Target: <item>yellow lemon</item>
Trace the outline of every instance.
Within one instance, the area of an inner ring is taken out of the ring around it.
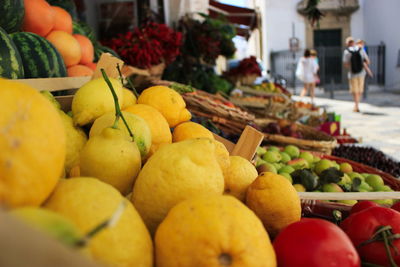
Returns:
[[[107,84],[103,78],[99,78],[90,81],[77,90],[74,96],[72,103],[72,112],[73,116],[74,124],[81,126],[91,123],[96,119],[102,115],[108,112],[115,112],[115,106],[113,97],[111,92]],[[120,103],[124,102],[123,101],[123,92],[121,83],[118,80],[110,78],[112,84]]]
[[[0,178],[0,203],[13,207],[28,205],[33,206],[40,205],[49,195],[54,188],[62,172],[64,164],[66,150],[65,143],[65,134],[62,122],[57,109],[35,89],[22,83],[9,80],[0,79]]]
[[[127,194],[132,190],[132,186],[141,168],[141,158],[139,150],[135,142],[133,142],[131,138],[125,135],[122,130],[109,127],[104,129],[100,134],[90,137],[88,141],[82,150],[80,156],[80,174],[83,176],[95,177],[113,186],[123,194]]]
[[[214,137],[211,131],[210,131],[206,128],[200,124],[193,122],[188,121],[190,122],[184,122],[176,126],[174,129],[172,137],[173,138],[173,142],[177,142],[188,139],[195,138],[209,138],[214,140]]]
[[[257,177],[258,173],[255,167],[249,161],[242,157],[238,156],[230,156],[230,165],[227,170],[224,174],[225,182],[225,193],[233,196],[237,198],[241,201],[245,201],[247,189],[250,185]]]
[[[224,144],[216,140],[214,140],[215,148],[215,152],[217,160],[225,177],[226,172],[227,172],[230,165],[230,157],[229,153]]]
[[[159,223],[164,219],[170,208],[185,199],[204,194],[222,194],[224,187],[224,178],[215,156],[215,146],[212,140],[203,138],[205,139],[191,139],[163,146],[149,159],[143,167],[134,185],[133,192],[131,200],[142,217],[151,233],[154,233]]]
[[[136,144],[139,149],[142,159],[146,158],[146,157],[150,150],[152,139],[151,131],[146,121],[139,116],[133,114],[128,112],[123,112],[124,117],[126,120],[128,125],[134,136],[134,140]],[[100,134],[104,128],[113,126],[115,119],[115,113],[108,112],[96,119],[91,128],[89,134],[89,138]],[[117,126],[126,136],[130,136],[128,131],[121,117],[118,122]]]
[[[167,121],[161,113],[156,109],[151,106],[142,104],[136,104],[125,109],[125,111],[136,115],[144,119],[147,123],[150,129],[152,137],[152,142],[149,154],[152,155],[160,147],[165,144],[170,144],[172,141],[172,137],[170,129]]]
[[[65,171],[66,173],[70,173],[71,169],[75,166],[79,164],[79,155],[83,147],[87,141],[87,137],[84,131],[79,127],[74,125],[71,117],[66,114],[63,111],[59,111],[64,127],[66,135],[66,148]]]
[[[132,91],[126,88],[123,88],[123,101],[121,105],[121,109],[124,109],[128,107],[136,104],[137,100],[136,96],[134,95]]]
[[[186,121],[190,120],[191,116],[190,112],[186,108],[186,104],[183,99],[181,95],[174,90],[168,87],[164,86],[154,86],[144,90],[141,94],[138,99],[138,104],[146,104],[151,106],[157,109],[166,119],[170,127],[174,127],[180,123]]]
[[[269,233],[273,238],[286,226],[301,219],[301,206],[300,199],[295,189],[289,181],[285,177],[269,172],[262,172],[250,186],[247,191],[246,202],[247,206],[254,211],[261,220]]]
[[[181,202],[172,208],[157,230],[155,238],[156,267],[173,267],[177,266],[184,267],[202,266],[213,267],[229,266],[234,267],[273,267],[277,266],[275,253],[267,233],[261,222],[250,209],[236,199],[230,196],[209,196],[205,197],[195,197]]]
[[[78,228],[81,232],[86,233],[113,215],[120,204],[125,200],[121,194],[111,186],[96,179],[79,177],[60,181],[51,197],[46,202],[45,207],[58,213],[70,219]],[[88,244],[88,249],[93,259],[101,263],[112,266],[133,266],[148,267],[152,266],[153,256],[152,242],[149,234],[142,220],[137,212],[130,202],[126,200],[126,206],[121,216],[114,226],[101,231],[92,238]]]

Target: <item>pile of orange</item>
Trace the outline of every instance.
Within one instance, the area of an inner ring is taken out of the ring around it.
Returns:
[[[44,0],[24,0],[25,8],[25,14],[23,26],[23,31],[32,32],[46,38],[49,42],[53,44],[60,53],[67,68],[68,75],[69,77],[80,76],[92,76],[96,65],[93,61],[94,59],[94,48],[92,43],[85,35],[73,34],[72,21],[72,17],[67,11],[60,7],[50,5]]]

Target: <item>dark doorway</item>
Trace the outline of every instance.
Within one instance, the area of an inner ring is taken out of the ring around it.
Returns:
[[[337,84],[342,82],[342,50],[341,46],[342,40],[342,34],[341,29],[331,29],[329,30],[314,30],[314,46],[318,53],[318,57],[320,60],[320,75],[321,83],[324,84],[333,82]]]

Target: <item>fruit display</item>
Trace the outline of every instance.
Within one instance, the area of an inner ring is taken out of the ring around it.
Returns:
[[[6,179],[0,179],[0,199],[8,213],[93,261],[110,266],[179,266],[261,266],[325,266],[326,260],[339,266],[359,266],[367,257],[357,246],[349,223],[343,222],[343,229],[322,219],[302,219],[302,204],[297,191],[391,191],[378,175],[354,172],[351,165],[321,158],[292,145],[281,149],[272,146],[267,149],[259,148],[257,168],[247,159],[233,155],[202,125],[192,122],[183,97],[170,88],[163,86],[146,88],[138,98],[123,89],[124,79],[109,78],[103,71],[103,78],[91,80],[78,89],[73,97],[71,110],[61,111],[58,103],[49,92],[39,93],[32,88],[14,81],[0,80],[0,86],[7,88],[0,101],[4,116],[0,117],[0,128],[5,134],[0,136],[0,143],[5,150],[0,151],[0,174]],[[393,204],[392,198],[379,203]],[[338,250],[327,249],[337,243]],[[380,250],[380,258],[385,259],[384,251]],[[394,226],[391,231],[395,234],[400,233]],[[360,203],[354,210],[363,208]]]
[[[285,120],[277,120],[279,121],[274,121],[270,122],[263,127],[262,130],[264,133],[281,135],[291,137],[302,139],[303,138],[302,133],[302,132],[298,130],[298,124]]]
[[[353,160],[354,161],[374,167],[380,170],[388,173],[396,177],[400,177],[400,162],[394,160],[386,155],[382,152],[372,147],[367,147],[355,145],[341,145],[333,150],[332,155]]]
[[[0,8],[0,57],[2,61],[2,67],[0,71],[0,77],[12,79],[33,78],[46,78],[63,77],[92,76],[101,54],[106,52],[118,57],[115,51],[99,43],[96,38],[92,29],[83,22],[78,21],[74,0],[18,0],[12,1],[4,0]]]
[[[67,75],[66,66],[60,52],[55,48],[53,44],[44,38],[34,33],[26,32],[18,32],[10,35],[14,43],[18,50],[21,57],[24,70],[24,78],[39,78],[60,77],[64,77]]]
[[[0,27],[0,55],[2,68],[0,70],[0,77],[12,79],[18,79],[24,77],[24,69],[21,57],[16,46],[10,36]]]
[[[261,173],[266,171],[280,174],[288,179],[298,191],[319,192],[384,192],[393,191],[389,185],[385,185],[383,178],[377,174],[369,173],[360,173],[353,171],[353,167],[349,163],[343,162],[340,164],[333,160],[321,158],[307,151],[301,151],[297,146],[289,145],[282,149],[272,146],[266,148],[259,148],[258,153],[257,165],[257,170]],[[392,203],[392,199],[379,201],[382,203]],[[357,201],[342,201],[348,204],[354,203]]]

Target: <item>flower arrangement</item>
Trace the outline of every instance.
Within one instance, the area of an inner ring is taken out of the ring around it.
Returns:
[[[149,22],[142,27],[137,28],[124,34],[121,34],[107,42],[108,46],[119,54],[122,60],[129,65],[141,68],[149,68],[152,66],[164,63],[168,64],[174,61],[176,57],[180,54],[180,48],[182,44],[182,34],[173,30],[166,25],[153,22]]]
[[[238,66],[232,69],[227,72],[227,76],[243,76],[252,75],[261,76],[261,71],[260,67],[257,62],[256,58],[254,56],[250,56],[250,57],[244,59],[240,61]]]

